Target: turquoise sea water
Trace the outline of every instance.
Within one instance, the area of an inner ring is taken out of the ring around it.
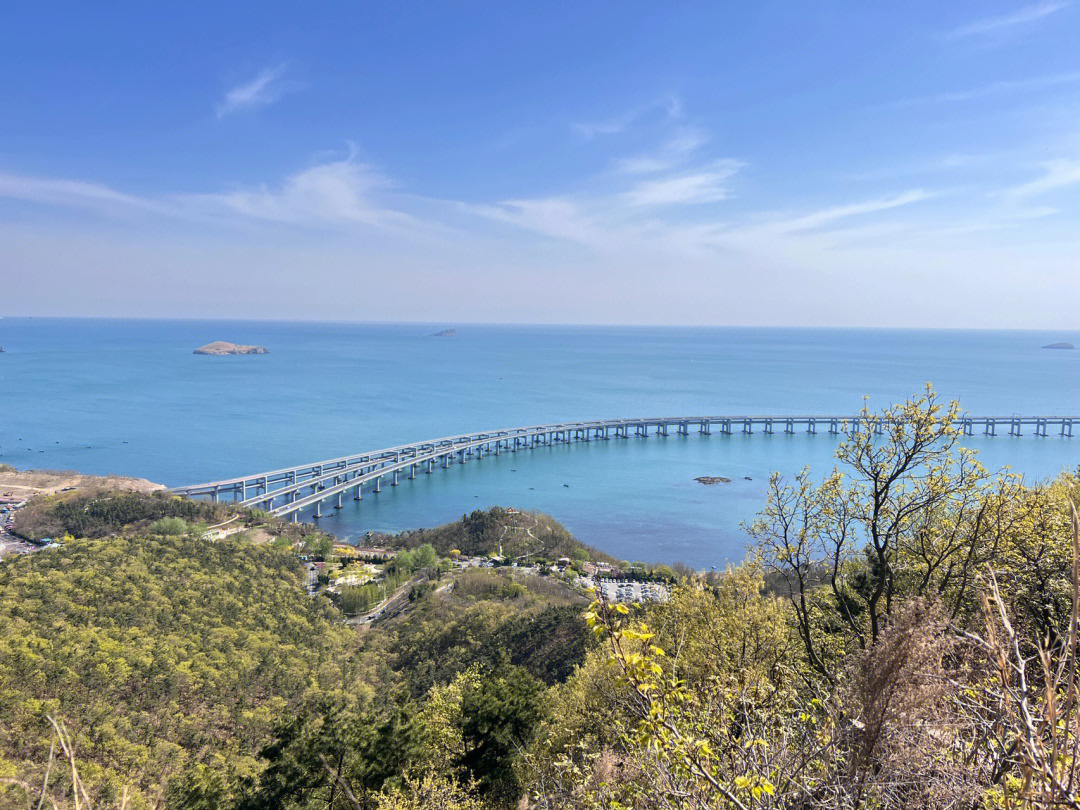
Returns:
[[[430,333],[454,324],[404,325],[31,319],[7,316],[0,329],[0,462],[27,467],[128,474],[175,485],[236,475],[453,433],[565,420],[712,413],[853,413],[866,395],[876,408],[917,393],[928,380],[971,413],[1080,414],[1080,351],[1042,350],[1045,343],[1064,340],[1080,345],[1080,333],[856,330],[457,326],[458,337],[435,338]],[[825,435],[712,435],[601,442],[490,457],[390,488],[323,519],[322,525],[344,537],[437,524],[494,504],[546,511],[565,523],[579,538],[622,558],[718,565],[743,557],[745,539],[738,525],[757,512],[771,471],[793,472],[808,464],[823,473],[831,467],[835,440]],[[968,439],[989,466],[1009,465],[1033,479],[1050,476],[1080,463],[1080,437]],[[268,356],[196,357],[191,349],[218,339],[268,346]],[[706,487],[692,481],[697,475],[726,475],[732,483]]]

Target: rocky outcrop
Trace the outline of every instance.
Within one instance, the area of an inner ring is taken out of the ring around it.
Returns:
[[[263,346],[242,345],[221,341],[216,341],[198,348],[194,350],[194,354],[203,355],[212,355],[216,356],[229,355],[267,354],[268,350]]]
[[[730,483],[731,479],[723,476],[701,476],[694,479],[695,481],[705,485],[713,485],[723,483]]]

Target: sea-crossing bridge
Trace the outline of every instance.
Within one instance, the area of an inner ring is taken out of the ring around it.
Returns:
[[[863,428],[882,433],[886,423],[881,417],[854,416],[786,415],[774,416],[746,415],[742,416],[704,416],[600,420],[539,425],[450,436],[233,478],[174,488],[170,491],[180,495],[209,497],[216,501],[229,496],[246,506],[262,509],[280,517],[291,516],[295,522],[300,511],[313,506],[315,517],[320,517],[323,502],[335,497],[335,508],[341,508],[347,493],[362,501],[365,491],[379,493],[385,481],[396,487],[403,476],[412,481],[420,472],[427,473],[472,459],[543,446],[635,437],[700,434],[706,435],[822,433],[838,436]],[[1080,416],[963,416],[956,420],[963,435],[1051,436],[1072,437],[1074,423],[1080,424]]]

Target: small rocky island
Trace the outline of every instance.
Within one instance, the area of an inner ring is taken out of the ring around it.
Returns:
[[[1072,343],[1064,342],[1056,342],[1044,346],[1041,348],[1048,349],[1072,350],[1076,348]]]
[[[195,349],[193,353],[199,355],[212,355],[216,356],[229,355],[268,354],[268,350],[263,346],[244,345],[236,344],[224,341],[216,341]]]
[[[431,336],[440,337],[453,337],[457,336],[456,329],[450,328],[435,333]]]
[[[723,476],[702,476],[694,478],[695,481],[705,485],[713,485],[723,483],[730,483],[731,479]]]

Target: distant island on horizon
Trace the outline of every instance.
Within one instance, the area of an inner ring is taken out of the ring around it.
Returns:
[[[231,355],[268,354],[268,350],[262,346],[236,344],[224,341],[215,341],[195,349],[193,353],[199,355],[210,355],[214,356]]]

